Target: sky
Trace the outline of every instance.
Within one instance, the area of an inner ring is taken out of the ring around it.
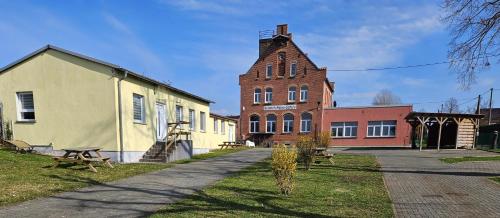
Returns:
[[[443,13],[440,1],[372,1],[368,0],[350,1],[345,0],[303,1],[226,0],[215,1],[201,0],[185,0],[181,1],[161,0],[142,1],[110,0],[93,1],[89,0],[14,1],[0,0],[0,66],[4,66],[45,45],[50,44],[119,65],[128,69],[214,101],[211,111],[223,114],[238,114],[240,91],[237,76],[246,72],[258,57],[258,32],[262,30],[274,30],[277,24],[287,24],[295,42],[320,67],[326,67],[330,70],[378,68],[422,64],[446,61],[450,36],[446,25],[441,20]],[[400,97],[405,104],[413,104],[414,110],[436,111],[444,101],[451,97],[457,98],[461,109],[465,110],[475,104],[475,97],[491,88],[500,88],[499,62],[492,62],[490,69],[479,74],[475,83],[467,90],[462,89],[454,74],[446,64],[427,67],[383,71],[329,72],[327,77],[336,83],[334,98],[340,106],[359,106],[370,105],[375,94],[383,89],[388,89]],[[500,108],[500,89],[494,95],[493,105]]]

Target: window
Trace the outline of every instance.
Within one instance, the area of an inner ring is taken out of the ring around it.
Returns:
[[[295,77],[297,72],[297,64],[296,62],[292,62],[290,66],[290,77]]]
[[[283,133],[289,133],[293,132],[293,127],[294,117],[293,115],[288,113],[284,115],[283,129]]]
[[[357,126],[358,126],[357,122],[332,122],[331,125],[331,137],[337,138],[348,137],[356,137],[357,135]]]
[[[266,67],[266,78],[272,78],[272,64],[268,64]]]
[[[288,92],[288,101],[290,102],[294,102],[296,99],[296,87],[289,87]]]
[[[218,119],[216,118],[214,118],[214,133],[218,133]]]
[[[279,77],[283,77],[285,76],[286,58],[286,53],[284,52],[279,52],[278,55],[278,75]]]
[[[225,121],[223,120],[221,120],[221,134],[225,134]]]
[[[367,132],[368,130],[367,136],[370,137],[394,137],[396,134],[396,127],[397,121],[393,120],[391,121],[369,121],[368,123],[368,127]]]
[[[205,112],[200,112],[200,131],[201,131],[205,132],[206,130],[206,117]]]
[[[276,131],[276,122],[277,118],[276,115],[272,114],[270,114],[266,116],[266,133],[275,133]]]
[[[254,104],[256,104],[260,103],[261,94],[261,90],[260,88],[256,88],[254,92]]]
[[[265,103],[271,103],[272,101],[272,88],[266,88],[265,91]]]
[[[301,114],[301,119],[300,132],[311,132],[312,116],[310,113],[305,112]]]
[[[183,107],[178,105],[176,105],[176,122],[178,123],[182,121],[183,121]],[[182,128],[182,124],[181,124],[176,127],[181,128]]]
[[[304,86],[301,87],[300,92],[300,101],[303,102],[307,101],[308,99],[308,87],[304,85]]]
[[[190,109],[189,112],[189,129],[194,131],[195,129],[195,110]]]
[[[260,119],[258,115],[252,115],[250,118],[250,131],[248,132],[253,133],[258,133],[259,131],[259,121]]]
[[[18,92],[17,95],[18,120],[21,121],[34,121],[35,119],[34,103],[33,94],[32,92]]]
[[[134,122],[140,123],[144,123],[145,121],[145,117],[144,102],[144,98],[142,95],[134,94],[133,95],[133,112]]]

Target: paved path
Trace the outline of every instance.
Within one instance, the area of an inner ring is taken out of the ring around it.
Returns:
[[[118,217],[141,217],[146,216],[162,208],[165,204],[172,203],[225,177],[270,156],[270,149],[251,149],[211,159],[178,165],[172,168],[133,177],[106,184],[81,189],[77,191],[61,193],[52,197],[36,199],[13,206],[0,209],[0,217]]]
[[[500,217],[500,186],[486,178],[493,176],[500,176],[500,161],[480,162],[464,162],[453,164],[442,163],[439,159],[443,157],[472,156],[482,156],[497,155],[489,152],[464,150],[419,151],[415,150],[371,150],[367,151],[353,150],[345,150],[341,152],[354,153],[367,153],[374,154],[381,165],[381,169],[384,173],[384,179],[395,208],[396,217]]]

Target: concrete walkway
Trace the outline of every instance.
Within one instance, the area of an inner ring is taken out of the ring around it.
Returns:
[[[474,150],[443,150],[439,152],[435,150],[424,151],[420,152],[416,150],[387,150],[343,150],[342,153],[371,154],[376,156],[384,175],[385,182],[394,205],[396,217],[500,217],[500,185],[490,181],[487,177],[500,176],[500,161],[478,162],[464,162],[453,164],[442,163],[439,158],[448,157],[471,156],[484,156],[499,155],[493,153]]]
[[[81,189],[77,191],[58,194],[52,197],[36,199],[8,207],[0,208],[0,217],[143,217],[151,214],[168,204],[179,200],[183,197],[214,183],[214,182],[270,156],[270,149],[251,149],[211,159],[185,164],[178,165],[172,168],[133,177],[101,185]]]

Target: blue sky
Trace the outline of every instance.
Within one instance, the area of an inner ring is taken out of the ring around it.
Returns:
[[[388,67],[445,61],[449,36],[445,25],[440,22],[440,1],[290,1],[252,1],[236,0],[214,1],[191,0],[181,1],[160,0],[146,1],[89,1],[85,0],[65,1],[12,1],[0,0],[0,66],[5,65],[47,44],[51,44],[116,64],[215,101],[212,111],[224,114],[237,114],[239,110],[239,94],[238,75],[247,71],[258,55],[258,30],[275,29],[276,24],[287,23],[295,41],[319,66],[331,69],[351,69]],[[400,96],[404,103],[414,104],[414,110],[434,111],[449,97],[458,98],[462,110],[474,104],[470,99],[492,87],[500,89],[500,76],[498,62],[492,62],[491,70],[480,73],[476,83],[468,90],[461,90],[455,76],[446,65],[398,70],[359,72],[329,72],[329,78],[337,84],[334,98],[340,106],[370,105],[374,95],[382,89],[388,89]],[[495,106],[500,107],[500,90],[493,99]]]

